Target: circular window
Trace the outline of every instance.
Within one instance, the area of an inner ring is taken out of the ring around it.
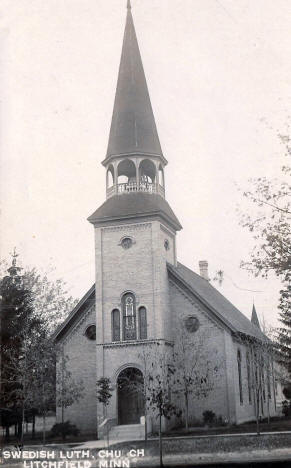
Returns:
[[[189,315],[191,316],[186,317],[184,321],[185,327],[186,328],[188,332],[193,333],[197,331],[200,325],[199,321],[197,317],[193,315]]]
[[[164,242],[164,247],[167,252],[170,248],[170,244],[167,238]]]
[[[127,237],[123,238],[121,242],[121,246],[125,249],[129,249],[132,246],[133,242],[131,238],[130,237]]]
[[[96,327],[95,325],[91,325],[88,327],[87,328],[85,332],[85,336],[90,340],[96,340]]]

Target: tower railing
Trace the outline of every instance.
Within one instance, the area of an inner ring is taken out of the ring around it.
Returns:
[[[123,183],[117,184],[112,186],[107,189],[107,198],[109,198],[116,194],[119,195],[131,193],[136,192],[143,192],[150,193],[159,194],[163,197],[165,197],[165,191],[164,187],[159,184],[154,183],[142,182],[139,183],[135,182],[129,182],[127,183]]]

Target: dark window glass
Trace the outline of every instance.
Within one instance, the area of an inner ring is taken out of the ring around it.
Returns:
[[[86,337],[90,340],[96,340],[96,327],[95,325],[91,325],[86,329],[85,333]]]
[[[140,307],[139,310],[139,335],[140,339],[147,339],[147,325],[146,308],[144,307]]]
[[[239,384],[240,402],[241,406],[243,404],[243,400],[242,383],[241,366],[241,355],[240,350],[238,350],[237,355],[238,370]]]
[[[248,391],[249,403],[252,403],[252,397],[251,380],[251,374],[250,361],[249,354],[248,352],[246,356],[247,370],[248,387]]]
[[[118,309],[114,309],[112,312],[112,341],[120,341],[120,313]]]
[[[265,375],[264,366],[262,363],[262,392],[263,400],[266,401],[266,397],[265,384]]]
[[[123,340],[136,340],[136,311],[135,296],[131,293],[125,293],[122,299],[123,319]]]

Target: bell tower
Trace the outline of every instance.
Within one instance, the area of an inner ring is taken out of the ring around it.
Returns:
[[[176,232],[182,228],[177,218],[165,198],[165,180],[164,171],[167,161],[162,152],[148,90],[134,26],[130,1],[128,0],[126,23],[108,146],[106,156],[102,163],[106,171],[106,201],[87,219],[94,225],[95,237],[96,281],[96,324],[97,380],[101,377],[108,377],[116,389],[108,410],[108,417],[116,424],[131,424],[139,421],[143,409],[135,410],[124,406],[123,393],[118,394],[118,380],[123,372],[135,376],[142,375],[142,365],[139,358],[142,348],[151,342],[171,343],[172,333],[168,286],[167,263],[176,264]],[[102,408],[98,409],[99,425],[102,418]],[[132,406],[139,408],[137,400]],[[132,414],[129,422],[126,418],[128,414]]]

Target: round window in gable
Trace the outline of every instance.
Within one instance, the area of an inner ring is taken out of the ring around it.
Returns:
[[[125,250],[131,248],[133,243],[133,241],[130,237],[126,237],[121,240],[121,245]]]
[[[167,238],[164,242],[164,247],[167,252],[170,248],[170,244]]]
[[[85,332],[85,336],[90,340],[96,340],[96,327],[95,325],[92,325],[88,326]]]
[[[193,333],[197,331],[200,325],[199,321],[197,317],[193,315],[189,315],[189,316],[185,318],[184,322],[186,330],[190,333]]]

